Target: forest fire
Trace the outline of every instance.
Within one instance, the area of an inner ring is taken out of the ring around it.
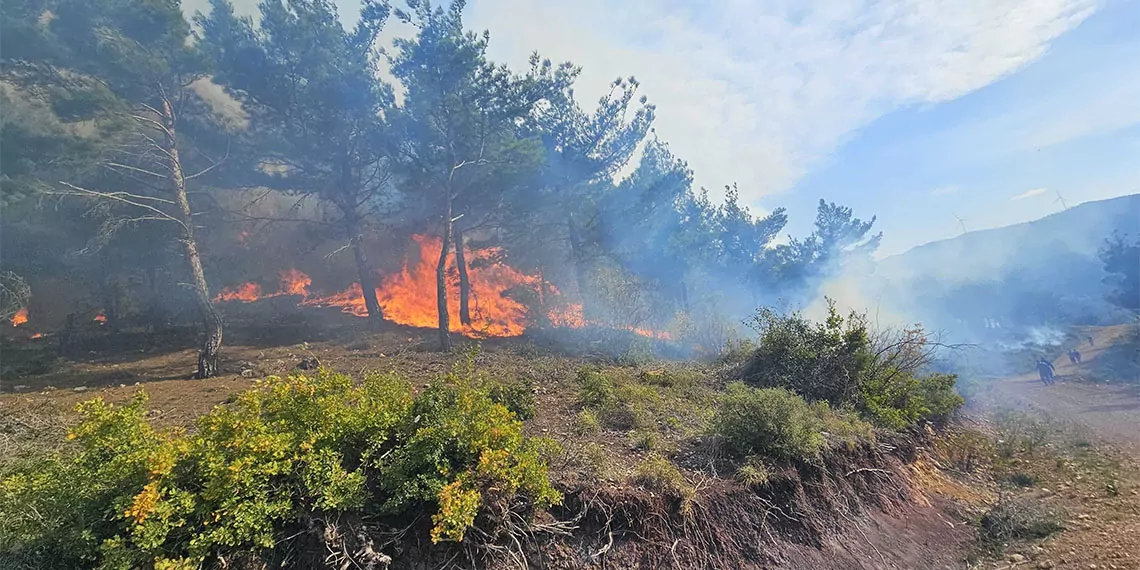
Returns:
[[[106,314],[101,311],[94,317],[93,321],[100,325],[104,325],[107,320]]]
[[[469,297],[471,325],[463,324],[460,317],[459,276],[453,256],[449,257],[447,268],[449,322],[451,331],[477,337],[512,337],[522,335],[528,323],[527,306],[510,295],[521,289],[536,290],[540,285],[540,278],[522,272],[497,260],[501,252],[497,247],[477,250],[466,249],[470,287]],[[384,278],[377,290],[377,297],[385,319],[402,325],[430,328],[438,325],[435,275],[436,261],[441,245],[440,238],[415,234],[412,238],[416,244],[400,272]],[[300,297],[299,306],[338,307],[345,313],[361,317],[368,316],[361,285],[355,282],[346,290],[325,297],[309,291],[312,279],[299,269],[289,269],[279,273],[279,290],[266,294],[258,283],[247,283],[223,289],[214,299],[220,302],[249,302],[286,295]],[[547,316],[555,327],[580,328],[587,325],[581,304],[573,304],[552,311]],[[621,327],[644,336],[668,340],[668,333],[629,327]]]
[[[17,327],[21,325],[28,322],[28,308],[20,308],[12,318],[11,321],[13,327]]]

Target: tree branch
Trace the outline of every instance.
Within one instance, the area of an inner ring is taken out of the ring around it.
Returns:
[[[124,196],[129,196],[136,199],[149,199],[169,203],[171,202],[156,198],[132,195],[124,192],[101,192],[79,187],[69,183],[61,181],[61,184],[79,193],[70,195],[82,195],[112,200],[151,211],[155,213],[160,219],[174,222],[181,226],[185,231],[190,229],[180,220],[153,206],[137,202]]]

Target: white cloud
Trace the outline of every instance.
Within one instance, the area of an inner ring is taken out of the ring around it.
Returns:
[[[758,3],[750,0],[724,0],[716,3],[582,0],[570,4],[553,0],[473,0],[467,15],[472,28],[492,31],[491,55],[519,66],[534,49],[555,60],[570,60],[585,67],[578,88],[584,105],[598,98],[613,77],[635,75],[658,110],[657,132],[696,170],[697,182],[715,190],[735,180],[748,200],[786,190],[812,166],[829,154],[860,127],[899,106],[946,101],[975,90],[1020,69],[1042,55],[1052,40],[1081,22],[1096,9],[1096,0],[819,0],[809,4],[793,0]]]
[[[1011,201],[1023,200],[1028,198],[1041,195],[1047,192],[1047,188],[1034,188],[1010,198]]]
[[[961,189],[955,185],[948,185],[933,189],[930,193],[930,195],[935,196],[943,196],[952,194],[957,192]]]

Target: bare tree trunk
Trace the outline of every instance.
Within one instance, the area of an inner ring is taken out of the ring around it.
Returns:
[[[588,314],[587,309],[588,304],[587,297],[587,290],[588,286],[587,279],[587,269],[584,250],[582,251],[583,246],[578,228],[572,213],[567,218],[568,234],[571,251],[571,255],[575,271],[576,281],[578,287],[580,300],[583,308],[583,315]]]
[[[440,348],[441,351],[450,351],[452,347],[449,331],[449,322],[446,277],[446,261],[450,248],[453,222],[452,217],[452,197],[448,189],[445,199],[445,215],[443,219],[443,224],[441,242],[441,249],[436,270],[437,305]]]
[[[200,256],[194,235],[192,212],[188,200],[184,175],[179,156],[175,126],[174,112],[169,100],[163,97],[163,122],[165,129],[165,150],[169,155],[172,174],[171,178],[175,200],[178,205],[182,232],[180,237],[191,278],[191,287],[204,329],[199,350],[197,378],[202,379],[212,377],[218,374],[218,358],[222,343],[223,330],[221,317],[212,303]]]
[[[462,231],[457,228],[454,231],[456,262],[458,269],[459,278],[460,304],[460,320],[463,325],[470,326],[472,322],[469,308],[470,284],[464,249],[464,239]]]
[[[383,316],[382,310],[378,302],[376,291],[377,285],[374,272],[371,267],[363,243],[359,221],[354,210],[345,209],[346,226],[350,236],[350,242],[358,271],[358,275],[368,315],[368,326],[374,330],[378,329]]]

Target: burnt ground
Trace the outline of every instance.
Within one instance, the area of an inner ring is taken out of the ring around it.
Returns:
[[[113,336],[92,324],[71,358],[59,359],[51,335],[31,340],[29,331],[8,332],[0,348],[0,414],[35,427],[45,433],[61,433],[61,426],[44,418],[66,416],[76,403],[97,396],[113,401],[126,401],[140,388],[148,391],[155,424],[190,426],[194,419],[266,376],[290,374],[304,358],[317,357],[322,365],[359,377],[368,371],[396,372],[419,386],[450,370],[474,341],[463,340],[456,354],[436,353],[434,331],[387,325],[375,332],[364,329],[364,321],[325,309],[268,317],[254,311],[229,315],[226,346],[219,378],[194,380],[194,330],[184,329],[157,334],[134,330]],[[701,455],[689,436],[665,433],[665,447],[699,489],[696,503],[712,513],[714,525],[726,524],[736,541],[756,540],[765,561],[748,567],[803,569],[864,569],[967,568],[975,537],[974,524],[981,506],[994,495],[984,482],[961,481],[942,472],[933,461],[920,460],[900,469],[911,469],[906,497],[856,511],[812,540],[763,540],[757,529],[730,529],[751,515],[724,508],[729,498],[701,488],[707,477],[689,458]],[[627,433],[607,429],[585,434],[579,427],[576,375],[582,365],[622,368],[631,376],[657,370],[660,362],[632,366],[619,363],[608,345],[589,340],[555,348],[546,338],[483,339],[476,366],[500,381],[528,380],[535,386],[537,416],[527,422],[527,431],[558,439],[571,453],[590,448],[605,455],[605,470],[593,469],[594,485],[628,498],[654,496],[629,478],[634,466],[650,454]],[[1074,519],[1091,528],[1062,534],[1052,545],[1080,550],[1107,528],[1136,523],[1137,517]],[[552,476],[568,485],[581,480],[583,462],[569,459]],[[1120,467],[1122,497],[1135,497],[1131,490],[1139,488]],[[624,545],[625,560],[633,565],[639,548],[633,536]],[[809,481],[799,485],[801,501],[821,492]],[[1095,493],[1073,484],[1071,501]],[[718,373],[707,365],[677,364],[696,367],[713,378]],[[1105,508],[1090,501],[1084,507],[1099,514]],[[1127,513],[1128,503],[1122,503],[1111,512]],[[657,567],[667,556],[638,567]],[[1083,387],[1063,386],[1077,397]],[[1094,415],[1117,414],[1116,410],[1091,411]],[[677,552],[678,541],[663,552]],[[616,557],[609,567],[623,567]],[[1009,386],[1020,389],[1015,378]],[[561,567],[596,567],[567,564]],[[1118,564],[1116,568],[1140,568]]]

